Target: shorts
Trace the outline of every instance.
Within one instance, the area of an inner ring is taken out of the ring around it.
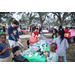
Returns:
[[[13,47],[18,46],[19,46],[18,42],[11,40],[9,40],[10,49],[11,48],[13,44],[15,46]]]
[[[72,36],[71,38],[71,42],[74,42],[75,42],[74,40],[75,38],[75,36]]]
[[[9,58],[11,57],[8,57],[4,58],[0,58],[0,62],[9,62]]]

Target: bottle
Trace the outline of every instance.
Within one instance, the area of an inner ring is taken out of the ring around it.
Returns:
[[[19,45],[23,47],[23,46],[20,42]]]

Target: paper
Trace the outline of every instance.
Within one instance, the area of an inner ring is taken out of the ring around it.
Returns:
[[[33,55],[29,54],[29,58],[30,57]]]
[[[37,54],[39,53],[35,53],[35,56],[39,55]]]

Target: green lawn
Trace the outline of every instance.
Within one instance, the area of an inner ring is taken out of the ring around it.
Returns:
[[[66,51],[66,55],[68,63],[69,62],[75,62],[75,46],[73,46],[69,45],[69,47]],[[27,43],[26,43],[29,38],[25,38],[21,39],[22,42],[20,43],[22,43],[24,47],[22,47],[20,46],[22,50],[23,51],[27,49],[28,49]],[[59,57],[59,60],[57,61],[62,62],[62,57]],[[46,37],[49,39],[51,39],[51,36]],[[12,59],[11,60],[11,55],[10,58],[10,63]],[[6,40],[7,42],[9,41],[7,40]],[[0,40],[0,42],[1,42],[1,41]],[[11,51],[10,52],[11,54]]]

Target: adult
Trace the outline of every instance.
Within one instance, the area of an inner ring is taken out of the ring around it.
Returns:
[[[74,42],[75,36],[75,30],[71,27],[69,31],[69,33],[71,37],[71,45],[75,45],[75,40]]]
[[[39,26],[39,34],[41,34],[41,30],[42,30],[41,26]]]
[[[5,26],[3,26],[3,34],[5,34],[6,30]]]
[[[37,40],[34,33],[33,32],[29,41],[30,45],[32,45],[37,42],[39,41]]]
[[[64,31],[66,32],[64,33],[68,33],[68,28],[66,27]]]
[[[13,47],[20,45],[17,43],[22,41],[20,40],[18,32],[17,27],[19,24],[20,23],[16,20],[15,20],[13,21],[12,22],[12,26],[11,24],[8,28],[8,31],[9,41],[10,49],[13,44],[15,46]]]

